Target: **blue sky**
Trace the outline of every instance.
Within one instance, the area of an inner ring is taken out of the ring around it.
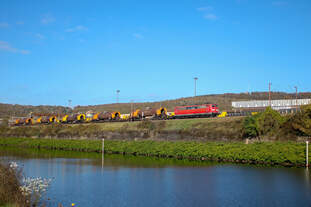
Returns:
[[[153,1],[105,0],[97,1],[59,0],[47,1],[35,0],[29,1],[3,0],[0,7],[0,63],[1,75],[0,102],[5,103],[40,105],[67,105],[69,98],[74,105],[87,105],[111,103],[116,102],[116,90],[120,90],[120,102],[137,101],[153,101],[192,96],[194,92],[194,77],[198,77],[197,88],[197,95],[253,91],[267,91],[268,81],[272,81],[272,90],[279,91],[294,92],[294,86],[298,86],[298,91],[311,91],[311,0],[288,0],[280,1],[274,0],[161,0]]]

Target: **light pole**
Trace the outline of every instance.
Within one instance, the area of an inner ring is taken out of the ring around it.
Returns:
[[[68,106],[71,110],[72,108],[72,100],[70,100],[72,99],[68,100]]]
[[[120,90],[117,90],[116,93],[117,93],[116,102],[117,103],[119,103],[119,96]]]
[[[272,83],[270,81],[269,83],[269,105],[271,108],[271,87]]]
[[[297,101],[298,97],[298,87],[297,86],[293,87],[296,89],[296,113],[298,110],[298,99]]]
[[[199,79],[196,77],[194,77],[194,97],[196,97],[196,81]]]

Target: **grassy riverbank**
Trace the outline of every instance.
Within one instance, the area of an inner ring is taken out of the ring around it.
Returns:
[[[62,124],[41,125],[9,127],[0,127],[0,137],[22,137],[45,138],[78,138],[99,139],[103,138],[108,139],[125,140],[142,139],[165,140],[189,140],[208,140],[210,141],[225,140],[229,141],[234,140],[242,140],[242,126],[244,118],[242,117],[226,117],[224,118],[212,118],[190,119],[172,120],[132,122],[113,122],[97,123],[75,124],[66,125]]]
[[[305,162],[305,146],[303,143],[287,142],[271,142],[247,144],[240,142],[199,142],[187,141],[179,142],[157,141],[117,141],[107,140],[105,143],[105,153],[111,153],[130,154],[148,156],[167,157],[181,159],[204,160],[210,160],[222,162],[231,162],[257,164],[281,165],[286,166],[304,166]],[[11,146],[18,147],[51,149],[75,151],[101,152],[102,148],[102,142],[99,140],[71,140],[49,139],[14,138],[0,138],[0,145],[5,146]]]

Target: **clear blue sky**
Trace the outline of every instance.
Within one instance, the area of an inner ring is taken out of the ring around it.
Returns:
[[[152,101],[192,96],[194,92],[194,77],[198,76],[197,95],[231,92],[264,91],[268,90],[268,82],[272,81],[272,90],[279,91],[294,92],[294,85],[298,86],[299,91],[311,91],[311,0],[286,0],[282,1],[272,0],[161,0],[153,1],[101,0],[97,1],[59,0],[48,1],[36,0],[29,1],[3,0],[0,7],[0,63],[1,75],[0,102],[37,105],[43,104],[56,105],[67,105],[68,99],[72,100],[73,105],[82,105],[111,103],[116,101],[116,89],[120,90],[120,102],[127,102],[132,99],[136,101]]]

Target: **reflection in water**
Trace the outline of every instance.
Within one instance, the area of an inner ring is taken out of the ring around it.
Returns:
[[[307,168],[303,171],[305,171],[305,182],[308,188],[310,189],[310,175],[309,168]]]
[[[65,206],[70,206],[71,202],[77,203],[77,206],[206,206],[310,206],[311,202],[310,175],[307,169],[259,167],[223,164],[223,165],[205,162],[193,162],[182,160],[151,158],[115,155],[104,155],[97,153],[84,153],[41,150],[18,150],[0,147],[0,157],[7,160],[16,161],[24,166],[24,171],[26,175],[35,177],[40,176],[50,178],[54,178],[47,197],[51,198],[50,206],[56,206],[59,201]]]

